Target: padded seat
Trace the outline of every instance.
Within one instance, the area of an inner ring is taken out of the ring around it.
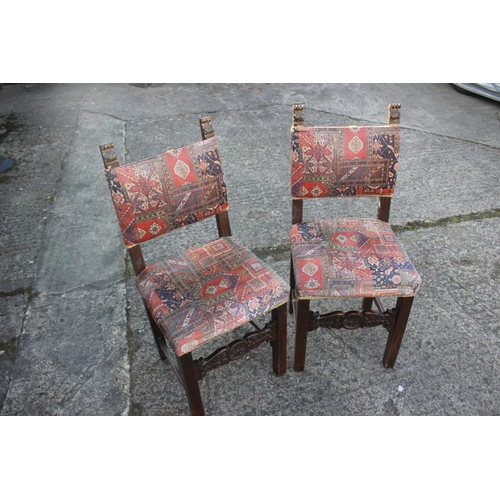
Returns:
[[[179,255],[167,258],[160,263],[153,264],[145,268],[136,278],[137,287],[148,308],[176,355],[181,356],[222,335],[250,321],[287,302],[289,291],[288,284],[264,264],[244,246],[231,237],[224,237],[206,244],[193,247]]]
[[[360,218],[341,218],[316,220],[295,224],[290,231],[290,242],[295,274],[295,293],[298,298],[333,297],[383,297],[391,296],[406,297],[415,295],[421,283],[421,279],[406,252],[398,242],[388,223],[376,219]]]

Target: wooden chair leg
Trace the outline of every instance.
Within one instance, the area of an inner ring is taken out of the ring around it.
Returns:
[[[397,316],[393,328],[389,330],[389,334],[383,359],[383,365],[387,368],[392,368],[395,364],[402,341],[413,302],[413,297],[399,297],[396,304]]]
[[[149,321],[152,331],[154,338],[156,342],[159,354],[161,360],[167,360],[165,339],[163,334],[154,320],[151,314],[145,305],[146,310]]]
[[[286,373],[287,365],[287,307],[285,303],[272,311],[272,317],[273,321],[276,321],[276,339],[271,342],[273,358],[273,370],[276,375],[280,376]]]
[[[297,309],[295,312],[295,325],[296,329],[295,334],[295,345],[294,368],[295,371],[303,371],[305,364],[307,337],[309,322],[309,300],[297,300]]]
[[[362,305],[362,310],[364,311],[368,311],[372,309],[373,302],[373,298],[363,298]]]
[[[288,306],[288,310],[291,315],[294,311],[293,306],[293,300],[295,288],[295,279],[293,261],[291,258],[290,265],[290,273],[289,277],[290,287],[290,292]]]
[[[195,372],[193,359],[191,353],[188,353],[178,358],[180,371],[183,379],[186,392],[191,410],[192,416],[204,416],[205,414],[197,377]]]

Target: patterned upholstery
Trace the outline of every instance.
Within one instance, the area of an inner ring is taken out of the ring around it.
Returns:
[[[400,140],[400,130],[398,126],[378,126],[376,127],[291,127],[291,194],[293,198],[310,198],[340,196],[393,196],[398,166]]]
[[[163,332],[167,340],[178,356],[191,351],[208,341],[224,334],[271,310],[287,301],[289,292],[288,284],[260,261],[246,248],[231,237],[224,237],[202,246],[193,247],[180,255],[167,258],[161,263],[151,265],[136,277],[136,281],[138,289],[152,315]]]
[[[131,247],[178,228],[214,215],[227,209],[227,199],[226,188],[221,168],[219,151],[216,137],[175,150],[171,150],[153,157],[109,169],[105,172],[125,245]]]
[[[417,291],[421,282],[420,276],[410,261],[406,252],[399,244],[388,223],[373,219],[344,218],[331,220],[325,219],[296,224],[290,230],[290,240],[296,283],[296,293],[299,298],[330,297],[370,297],[393,296],[413,296]]]

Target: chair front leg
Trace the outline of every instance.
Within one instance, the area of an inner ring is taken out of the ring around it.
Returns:
[[[283,375],[286,371],[287,367],[287,305],[284,304],[272,310],[272,319],[275,323],[275,328],[276,336],[275,340],[271,342],[273,358],[273,370],[276,375],[279,376]]]
[[[195,416],[204,416],[205,413],[198,382],[194,366],[194,363],[191,352],[190,352],[178,358],[180,371],[182,376],[192,415]]]
[[[295,334],[295,346],[294,369],[296,371],[304,371],[305,362],[307,338],[309,322],[309,308],[310,300],[296,300],[295,325],[296,329]]]
[[[389,334],[383,358],[383,365],[387,368],[392,368],[396,361],[405,331],[413,301],[413,297],[400,297],[397,299],[396,310],[397,317],[395,318],[394,326],[389,330]]]

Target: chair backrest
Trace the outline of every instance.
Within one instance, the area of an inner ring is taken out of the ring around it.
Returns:
[[[227,216],[228,202],[225,182],[220,159],[220,154],[217,139],[213,132],[210,116],[200,119],[203,140],[187,146],[172,150],[144,159],[122,165],[118,162],[113,143],[101,145],[100,148],[105,167],[105,174],[108,184],[125,245],[139,261],[137,265],[133,262],[137,274],[144,266],[140,244],[182,227],[216,215],[219,236],[231,236],[229,221]]]
[[[379,208],[379,219],[388,221],[390,205],[390,198],[394,193],[397,175],[400,144],[400,129],[399,124],[400,104],[389,104],[388,125],[374,126],[314,127],[306,127],[304,123],[305,105],[293,105],[293,121],[291,131],[291,195],[295,205],[294,212],[302,212],[302,204],[295,202],[308,198],[370,196],[380,197],[383,209]]]

